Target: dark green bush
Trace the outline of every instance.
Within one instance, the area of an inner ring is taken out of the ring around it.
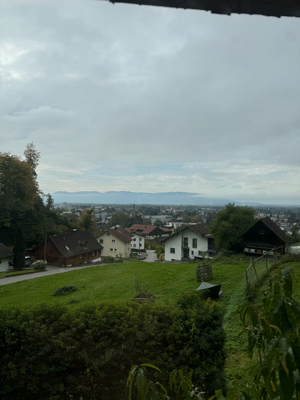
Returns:
[[[52,296],[63,296],[71,293],[77,290],[76,286],[74,285],[68,285],[61,287],[56,290],[52,293]]]
[[[132,365],[147,362],[153,363],[166,372],[159,378],[168,386],[168,375],[175,368],[180,368],[192,375],[193,382],[197,383],[209,394],[215,387],[225,389],[223,370],[225,362],[224,346],[225,338],[222,326],[222,311],[216,303],[209,300],[205,302],[192,295],[187,301],[182,300],[176,305],[171,306],[151,304],[90,305],[74,310],[59,305],[55,306],[41,305],[28,310],[18,309],[0,310],[0,398],[11,400],[19,398],[23,400],[57,400],[84,399],[118,400],[126,398],[126,380]]]
[[[104,262],[110,262],[108,263],[112,262],[115,262],[115,258],[111,256],[105,256],[102,258]]]
[[[285,263],[292,262],[300,261],[300,254],[286,254],[281,257],[281,263]]]

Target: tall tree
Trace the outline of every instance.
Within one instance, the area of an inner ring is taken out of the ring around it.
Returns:
[[[14,208],[19,210],[32,206],[36,197],[39,194],[38,185],[35,179],[33,179],[31,167],[27,162],[23,161],[18,157],[7,153],[0,153],[0,204],[1,212],[9,210],[10,211]]]
[[[47,197],[46,203],[46,207],[49,212],[52,209],[54,201],[50,193],[48,193],[46,197]]]
[[[254,224],[255,220],[254,216],[256,211],[252,208],[247,206],[237,206],[233,203],[229,203],[225,208],[217,213],[215,221],[212,227],[212,232],[215,241],[218,248],[223,249],[232,249],[237,248],[239,235],[241,235]]]
[[[25,266],[25,261],[26,249],[23,230],[21,226],[18,226],[16,233],[14,247],[14,262],[13,262],[15,271],[16,270],[20,270],[24,268]]]
[[[38,152],[33,143],[34,142],[27,144],[26,148],[24,152],[25,160],[31,167],[32,171],[32,173],[35,177],[37,176],[36,171],[36,169],[39,163],[40,156],[40,152]]]

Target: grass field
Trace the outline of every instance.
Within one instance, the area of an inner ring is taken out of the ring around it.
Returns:
[[[77,307],[86,303],[121,302],[126,302],[136,295],[135,290],[135,281],[137,276],[144,283],[149,282],[149,291],[155,295],[157,303],[174,303],[183,292],[195,290],[199,285],[196,281],[195,263],[177,264],[147,263],[140,260],[126,263],[114,264],[92,267],[78,271],[74,270],[66,273],[42,277],[0,287],[0,307],[16,306],[25,307],[29,305],[45,302],[52,304],[60,303],[67,304],[71,303],[70,307]],[[249,263],[247,259],[242,260],[235,258],[222,260],[214,264],[214,280],[210,283],[221,283],[224,294],[220,302],[226,305],[226,321],[229,317],[236,297],[240,298],[243,292],[244,282],[243,272]],[[52,297],[53,291],[62,286],[71,284],[77,286],[77,291],[67,296],[58,298]]]
[[[33,279],[0,287],[0,307],[17,306],[24,307],[45,302],[49,304],[65,304],[71,307],[78,307],[90,303],[98,304],[105,302],[130,302],[132,297],[136,296],[135,287],[135,281],[137,277],[143,283],[148,283],[150,293],[155,294],[157,303],[174,303],[182,293],[195,290],[200,284],[196,280],[196,263],[176,264],[148,263],[141,261],[132,261],[132,262],[99,266]],[[228,356],[227,363],[227,371],[229,379],[234,375],[239,379],[247,379],[248,375],[246,370],[251,363],[245,351],[245,342],[241,341],[238,336],[242,326],[236,311],[238,305],[244,300],[245,284],[244,270],[249,266],[249,259],[241,256],[233,256],[227,258],[223,257],[213,263],[214,280],[209,283],[222,283],[223,296],[217,301],[224,307],[225,316],[224,325],[227,336],[227,342],[226,347]],[[75,285],[77,290],[69,295],[60,297],[53,297],[52,294],[57,288],[66,285]],[[258,290],[255,305],[260,305],[269,280],[267,277]],[[296,287],[300,290],[300,262],[287,264],[294,268],[297,280]],[[300,301],[300,291],[296,289],[295,299]]]

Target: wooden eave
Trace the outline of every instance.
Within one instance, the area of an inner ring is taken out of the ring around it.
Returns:
[[[300,17],[300,0],[108,0],[113,3],[125,3],[141,5],[155,6],[170,7],[174,8],[191,9],[209,11],[213,13],[226,15],[237,14],[260,15],[278,17],[286,16],[291,17]]]

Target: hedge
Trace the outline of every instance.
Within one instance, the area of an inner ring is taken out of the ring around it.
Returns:
[[[222,311],[216,303],[209,300],[204,302],[196,295],[187,295],[175,305],[166,305],[144,304],[92,305],[79,309],[71,310],[64,306],[40,305],[27,310],[14,308],[0,311],[0,398],[11,400],[19,399],[26,400],[56,400],[60,399],[87,400],[98,399],[105,400],[126,399],[126,380],[132,365],[147,362],[153,363],[166,372],[159,380],[168,384],[167,377],[172,370],[180,368],[191,374],[191,378],[210,394],[214,388],[225,389],[224,371],[225,355],[224,351],[225,337],[222,325]]]

